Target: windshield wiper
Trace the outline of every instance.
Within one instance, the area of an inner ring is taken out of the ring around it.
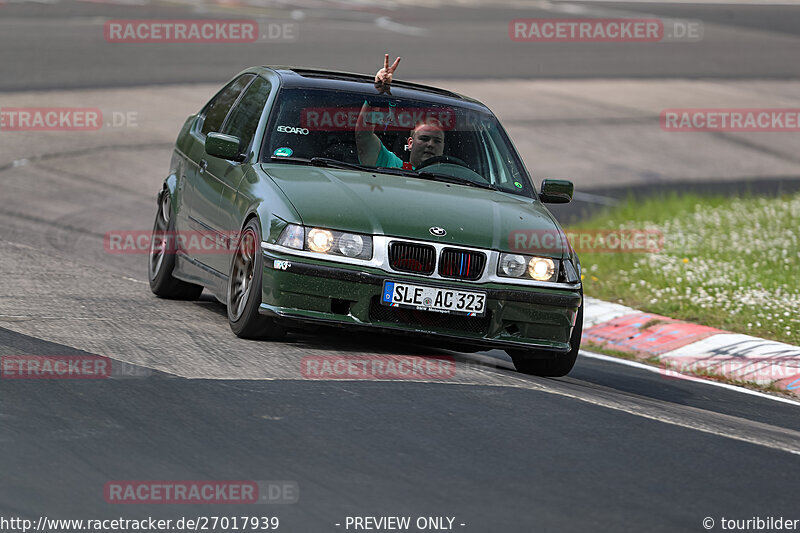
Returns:
[[[329,158],[321,157],[306,158],[277,156],[274,155],[270,157],[272,161],[286,161],[306,164],[314,166],[326,167],[344,169],[348,169],[364,171],[373,171],[375,168]]]
[[[447,183],[471,186],[484,189],[493,190],[497,191],[497,188],[489,183],[485,183],[475,182],[465,178],[437,173],[428,172],[424,171],[417,171],[418,176],[433,180]]]
[[[489,183],[485,183],[475,182],[468,179],[436,173],[421,171],[419,175],[433,180],[456,184],[471,186],[484,189],[493,190],[497,190],[497,188]]]
[[[372,168],[358,164],[341,161],[336,159],[321,157],[314,157],[310,159],[310,163],[315,166],[320,166],[344,169],[349,169],[365,171],[372,171]]]
[[[421,171],[397,168],[376,167],[375,170],[385,173],[430,179],[431,180],[454,184],[464,185],[491,190],[498,190],[495,186],[489,183],[485,183],[475,182],[468,179],[450,175],[430,172],[422,170]]]
[[[306,158],[292,157],[280,156],[272,155],[270,159],[273,161],[285,161],[295,163],[311,164],[311,160]]]
[[[401,168],[395,167],[375,167],[371,170],[381,173],[394,175],[401,176],[408,176],[415,177],[417,176],[417,172]]]

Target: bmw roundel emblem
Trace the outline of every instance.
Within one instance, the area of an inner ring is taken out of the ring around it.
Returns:
[[[446,235],[446,230],[440,227],[431,227],[430,229],[429,227],[429,231],[432,235],[441,237],[442,236]]]

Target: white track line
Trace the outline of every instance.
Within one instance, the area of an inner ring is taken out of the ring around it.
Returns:
[[[790,399],[768,394],[737,386],[684,374],[679,374],[675,371],[671,369],[670,376],[674,379],[681,379],[689,381],[702,383],[727,389],[772,400],[797,406],[800,406],[800,402]],[[589,358],[596,359],[637,368],[656,373],[664,373],[663,368],[629,360],[581,350],[579,355]]]

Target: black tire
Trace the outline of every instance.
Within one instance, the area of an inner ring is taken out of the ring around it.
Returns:
[[[259,310],[261,299],[263,264],[263,255],[261,251],[261,232],[256,218],[250,218],[239,236],[231,263],[226,300],[229,323],[232,331],[240,338],[277,340],[285,335],[286,331],[271,318],[260,315]]]
[[[532,350],[527,351],[507,350],[508,355],[512,358],[515,368],[522,373],[545,377],[562,377],[568,374],[574,366],[580,349],[583,325],[583,298],[570,339],[571,351],[553,357],[542,351]]]
[[[175,263],[174,219],[171,204],[171,197],[168,191],[164,190],[159,197],[158,206],[151,239],[151,246],[148,255],[148,275],[151,291],[160,298],[186,300],[196,300],[202,292],[203,287],[180,280],[172,276]]]

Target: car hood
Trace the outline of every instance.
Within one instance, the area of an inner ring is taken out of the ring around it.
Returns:
[[[291,201],[305,225],[363,233],[399,237],[505,251],[532,252],[519,248],[520,242],[531,243],[530,237],[559,232],[558,226],[543,205],[529,198],[479,188],[410,177],[279,163],[261,165],[263,169]],[[557,243],[539,252],[552,257],[562,257],[565,251],[563,246]],[[446,229],[446,235],[439,237],[430,234],[432,226]],[[527,240],[520,241],[519,233],[525,235]]]

